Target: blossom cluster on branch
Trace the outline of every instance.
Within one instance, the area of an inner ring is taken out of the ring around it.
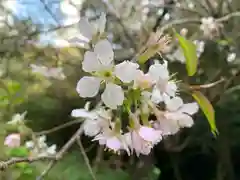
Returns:
[[[97,34],[88,35],[93,29],[86,29],[92,26],[84,20],[85,26],[79,25],[86,28],[82,32],[83,36],[89,39],[88,49],[85,53],[82,63],[82,70],[89,74],[80,79],[77,84],[76,90],[81,98],[92,98],[96,96],[100,93],[102,104],[95,109],[91,110],[87,108],[83,109],[76,109],[72,111],[72,116],[77,117],[85,118],[84,125],[84,133],[88,136],[93,137],[93,141],[97,141],[111,150],[115,152],[119,152],[124,149],[129,155],[135,152],[137,155],[142,154],[148,155],[152,148],[166,136],[176,134],[181,128],[193,126],[193,120],[191,116],[198,111],[198,105],[194,102],[185,104],[180,96],[178,87],[178,83],[173,74],[169,73],[167,61],[157,61],[149,67],[148,71],[144,72],[138,63],[127,60],[120,63],[114,62],[114,54],[112,46],[110,42],[101,36],[102,32],[98,31]],[[150,115],[155,115],[156,119],[149,119]],[[121,113],[127,113],[127,117],[123,118]],[[125,128],[123,124],[128,124]],[[165,45],[160,44],[160,47]]]

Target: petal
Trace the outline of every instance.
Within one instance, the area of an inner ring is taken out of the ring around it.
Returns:
[[[91,119],[97,119],[98,118],[97,114],[96,114],[92,112],[90,112],[85,109],[74,109],[71,114],[71,116],[75,117],[79,117]]]
[[[183,107],[183,100],[179,97],[175,97],[171,99],[166,102],[166,106],[167,110],[171,111],[174,112],[172,111],[177,111],[182,105]]]
[[[153,143],[158,142],[162,139],[161,132],[149,127],[142,126],[139,130],[139,135],[145,140]]]
[[[96,54],[94,52],[88,51],[84,54],[84,59],[82,63],[82,69],[86,72],[90,72],[99,71],[97,70],[101,69],[102,66],[100,62],[97,58]]]
[[[106,14],[104,13],[102,13],[99,19],[98,26],[98,30],[101,35],[103,32],[104,32],[106,24]]]
[[[122,144],[118,138],[116,137],[112,137],[108,139],[107,140],[106,145],[108,148],[113,150],[116,151],[120,150],[122,146]]]
[[[93,138],[92,141],[99,141],[100,146],[101,145],[105,145],[106,143],[106,138],[107,137],[103,136],[103,134],[99,134]]]
[[[167,114],[166,116],[165,114],[166,118],[160,119],[162,120],[158,122],[160,122],[159,125],[159,130],[161,130],[163,135],[172,135],[176,134],[179,130],[180,128],[178,124],[178,121],[174,119],[171,118],[171,115]]]
[[[182,115],[178,115],[178,122],[179,126],[183,128],[184,127],[193,127],[191,126],[195,123],[194,122],[191,116],[190,116],[186,114],[180,114]]]
[[[177,86],[176,83],[169,81],[166,86],[166,89],[165,90],[168,95],[173,97],[174,96],[175,96],[177,90]]]
[[[149,72],[148,72],[153,79],[155,79],[155,81],[158,81],[160,79],[169,79],[169,72],[165,65],[159,64],[153,64],[155,65],[151,65],[149,69]]]
[[[132,142],[131,133],[129,132],[125,133],[123,136],[124,140],[129,147],[131,146]]]
[[[198,113],[199,107],[198,105],[195,101],[194,103],[188,103],[183,105],[179,110],[179,112],[188,113],[186,114],[192,115],[196,113],[197,111]]]
[[[83,18],[83,19],[80,20],[79,24],[79,28],[80,32],[83,37],[84,40],[88,41],[92,40],[92,38],[94,34],[94,30],[92,26],[88,21],[89,20],[87,20]]]
[[[106,86],[106,87],[101,97],[103,101],[106,106],[112,109],[117,109],[117,105],[118,106],[123,104],[124,97],[124,93],[121,87],[115,84],[109,83]]]
[[[114,56],[114,54],[111,43],[107,40],[102,40],[100,41],[96,44],[94,48],[94,52],[98,55],[97,56],[99,59],[102,65],[106,66],[110,65],[113,60]]]
[[[133,63],[129,61],[125,61],[115,66],[115,74],[121,81],[125,83],[129,83],[135,79],[137,71],[137,68],[139,68],[139,65],[135,63]]]
[[[92,137],[97,135],[101,130],[101,127],[97,120],[89,119],[85,121],[84,124],[83,128],[84,130],[85,135]]]
[[[100,86],[101,79],[89,76],[85,76],[78,81],[76,89],[80,96],[84,98],[87,97],[92,97],[96,96],[99,90]]]
[[[161,92],[157,89],[159,88],[154,87],[151,95],[151,101],[155,103],[156,104],[158,104],[163,101],[163,98]]]

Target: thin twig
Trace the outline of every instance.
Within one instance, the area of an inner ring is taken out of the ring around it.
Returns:
[[[170,28],[171,28],[176,25],[188,24],[189,23],[200,24],[201,22],[201,20],[199,19],[195,19],[197,18],[193,19],[187,18],[188,19],[184,19],[174,20],[171,22],[164,25],[160,28],[159,27],[160,31],[164,31]]]
[[[38,132],[33,133],[37,136],[49,134],[56,131],[60,130],[64,128],[66,128],[72,125],[77,124],[82,122],[82,120],[73,120],[75,121],[71,121],[61,125],[55,127],[48,130],[46,130]]]
[[[81,137],[79,135],[76,140],[77,143],[83,156],[83,158],[85,162],[91,176],[93,180],[97,180],[97,179],[93,171],[91,166],[87,155],[85,151],[81,141]]]
[[[238,11],[228,14],[227,15],[220,18],[215,21],[219,22],[222,22],[227,21],[232,18],[235,17],[239,17],[240,15],[240,11]]]
[[[204,89],[210,88],[217,85],[218,84],[222,83],[222,82],[226,80],[223,78],[221,78],[221,79],[215,82],[207,84],[201,85],[191,85],[190,88],[191,90],[195,90]]]
[[[201,19],[195,19],[188,18],[184,19],[174,20],[173,21],[164,25],[159,29],[162,31],[164,31],[170,28],[171,28],[176,25],[188,24],[190,23],[199,24],[201,23]],[[240,16],[240,12],[238,11],[237,11],[217,19],[216,18],[216,22],[223,22],[229,20],[231,18]]]

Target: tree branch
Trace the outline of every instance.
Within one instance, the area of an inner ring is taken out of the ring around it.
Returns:
[[[18,163],[24,163],[22,162],[28,163],[32,163],[38,161],[53,160],[57,159],[56,158],[55,156],[39,156],[41,157],[37,157],[31,158],[32,157],[20,158],[13,158],[9,160],[5,161],[0,161],[0,170],[2,171],[6,170],[9,166],[14,165]]]

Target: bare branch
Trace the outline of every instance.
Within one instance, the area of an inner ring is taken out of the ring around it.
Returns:
[[[0,161],[0,170],[2,171],[6,170],[9,166],[19,163],[24,163],[22,162],[28,163],[32,163],[38,161],[53,160],[57,159],[56,158],[55,156],[39,156],[41,157],[37,157],[31,158],[32,157],[20,158],[13,158],[9,160],[5,161]]]
[[[64,128],[66,128],[72,125],[77,124],[82,122],[82,120],[73,120],[75,121],[71,121],[61,125],[55,127],[48,130],[46,130],[38,132],[33,133],[37,136],[49,134],[56,131],[60,130]]]

